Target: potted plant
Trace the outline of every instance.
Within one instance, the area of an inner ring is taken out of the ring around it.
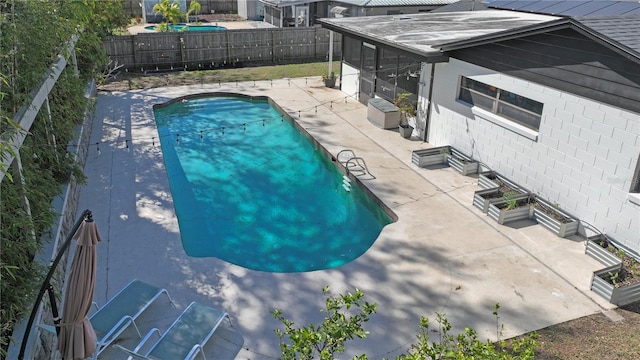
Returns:
[[[410,99],[412,95],[411,93],[399,93],[393,103],[397,107],[400,113],[399,132],[403,138],[410,138],[413,132],[414,128],[409,123],[409,118],[415,118],[416,114],[416,109]]]
[[[329,72],[331,73],[324,74],[322,77],[323,80],[326,87],[332,88],[335,87],[336,79],[336,77],[335,72]]]
[[[495,220],[500,224],[504,224],[515,221],[528,219],[532,217],[532,207],[535,202],[534,197],[528,194],[524,197],[520,196],[515,192],[504,193],[503,199],[500,201],[490,203],[488,209],[487,213],[491,218]]]
[[[533,217],[537,222],[560,237],[565,237],[573,235],[578,231],[579,220],[573,216],[561,210],[558,204],[552,204],[545,200],[537,198],[533,210]]]
[[[414,150],[412,153],[412,163],[420,167],[428,167],[430,166],[446,164],[446,156],[450,151],[450,145],[435,147],[426,149]]]

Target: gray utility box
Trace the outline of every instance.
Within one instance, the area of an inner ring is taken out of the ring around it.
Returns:
[[[368,107],[367,116],[368,120],[376,126],[383,129],[397,129],[399,126],[400,116],[399,109],[389,101],[379,98],[373,98],[368,100]]]

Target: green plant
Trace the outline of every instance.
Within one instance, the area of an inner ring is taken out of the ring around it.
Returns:
[[[416,106],[412,103],[411,99],[412,93],[399,93],[396,97],[393,103],[398,108],[401,115],[401,124],[407,124],[406,116],[413,117],[416,115]]]
[[[411,99],[412,93],[402,93],[398,94],[394,100],[393,104],[398,107],[400,112],[404,113],[410,116],[415,116],[416,112],[416,106],[412,103]]]
[[[178,0],[174,0],[170,3],[169,0],[161,0],[158,4],[154,5],[153,10],[155,14],[161,14],[165,21],[161,25],[155,28],[158,31],[167,31],[170,29],[167,23],[176,24],[184,17],[184,13],[180,9],[180,3]]]
[[[40,284],[44,267],[33,261],[34,257],[42,248],[43,235],[49,230],[59,216],[51,205],[65,183],[74,178],[82,182],[84,177],[81,169],[67,150],[77,127],[83,120],[87,101],[84,95],[86,80],[95,76],[105,57],[101,49],[100,36],[108,34],[112,28],[120,26],[125,18],[121,0],[94,0],[72,1],[46,0],[23,0],[2,3],[0,17],[0,125],[1,129],[14,128],[15,133],[29,131],[19,151],[22,167],[20,173],[13,167],[2,166],[2,171],[8,171],[0,186],[0,234],[2,249],[0,256],[0,358],[6,358],[6,346],[16,321],[24,317],[32,309],[35,292]],[[66,45],[74,34],[80,37],[76,44],[76,53],[81,77],[76,76],[71,65],[63,71],[48,97],[51,117],[44,111],[40,111],[30,129],[17,129],[13,118],[20,107],[28,103],[29,95],[36,85],[40,84],[58,53],[70,58]],[[10,154],[14,150],[6,146],[15,135],[3,134],[0,149],[1,154]],[[25,206],[25,197],[29,204],[30,213]]]
[[[436,319],[438,329],[430,330],[431,325],[428,318],[424,317],[420,318],[420,325],[417,343],[412,345],[408,354],[400,356],[396,359],[410,360],[439,359],[448,359],[471,360],[475,359],[490,360],[524,360],[535,359],[535,350],[540,344],[536,341],[539,335],[535,332],[517,339],[506,341],[501,339],[503,327],[499,320],[498,309],[500,308],[499,304],[495,304],[493,313],[496,318],[496,329],[498,340],[494,343],[488,340],[484,342],[479,339],[476,331],[468,327],[461,333],[456,336],[450,334],[452,327],[445,315],[438,313]],[[439,340],[433,341],[430,337],[429,332],[437,332]]]
[[[345,349],[345,342],[355,337],[364,338],[369,334],[361,327],[376,310],[376,304],[370,304],[364,301],[364,294],[356,289],[355,293],[326,298],[327,309],[324,310],[327,314],[323,323],[317,326],[313,324],[295,329],[292,321],[284,318],[281,310],[275,310],[271,313],[286,326],[284,330],[274,330],[280,339],[281,359],[290,360],[309,360],[313,359],[328,360],[336,359],[335,355],[343,353]],[[496,342],[480,340],[476,331],[470,328],[465,328],[464,332],[455,336],[450,333],[452,326],[444,314],[437,313],[438,329],[430,329],[431,324],[428,318],[421,316],[417,342],[411,345],[407,353],[397,356],[395,360],[453,359],[468,360],[480,359],[485,360],[527,360],[534,359],[536,348],[540,345],[537,341],[538,334],[534,332],[508,341],[501,339],[504,327],[500,320],[498,312],[500,305],[495,303],[493,314],[496,320]],[[438,340],[434,341],[429,337],[432,332],[438,333]],[[366,360],[368,355],[362,354],[352,359]],[[289,344],[282,341],[285,336],[289,338]],[[322,292],[327,295],[329,288],[325,287]]]
[[[640,264],[636,261],[633,258],[631,261],[630,269],[631,273],[635,276],[640,276]]]
[[[323,74],[322,79],[325,80],[332,80],[336,79],[336,75],[335,72],[329,72],[331,73],[327,73]]]
[[[335,359],[335,355],[345,351],[345,342],[355,337],[365,338],[369,332],[364,330],[362,324],[368,321],[371,314],[376,313],[376,305],[364,301],[364,293],[357,289],[353,292],[333,297],[327,296],[330,287],[326,286],[322,291],[326,298],[325,320],[318,326],[313,324],[295,329],[293,321],[286,319],[283,315],[281,310],[272,310],[273,316],[285,326],[285,330],[275,329],[276,334],[281,341],[280,346],[282,353],[282,359],[290,360],[297,359],[315,359],[328,360]],[[286,337],[290,340],[288,344],[281,340]]]
[[[618,280],[620,276],[620,272],[609,272],[608,275],[609,275],[609,279],[614,286],[615,286],[618,284]]]
[[[516,193],[512,191],[510,191],[503,194],[503,198],[505,201],[507,205],[506,209],[509,210],[515,209],[517,207],[518,201],[515,197]]]
[[[192,0],[189,8],[185,15],[187,23],[189,23],[189,20],[191,13],[195,13],[197,18],[197,16],[201,10],[201,5],[198,1],[194,0]]]

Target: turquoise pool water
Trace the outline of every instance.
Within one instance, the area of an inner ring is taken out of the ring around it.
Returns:
[[[181,24],[169,24],[169,29],[176,32],[183,31],[214,31],[227,30],[226,27],[214,25],[203,25]],[[150,26],[145,26],[145,30],[155,30],[155,24]]]
[[[190,257],[215,257],[246,268],[269,272],[303,272],[337,267],[352,261],[366,252],[378,237],[383,227],[392,222],[391,217],[367,194],[354,183],[349,193],[342,187],[342,175],[336,166],[313,141],[299,131],[292,122],[267,101],[237,97],[213,97],[209,96],[174,102],[166,106],[154,106],[154,112],[184,249]]]

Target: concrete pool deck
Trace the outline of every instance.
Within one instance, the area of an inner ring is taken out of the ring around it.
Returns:
[[[367,120],[367,108],[339,90],[326,88],[319,77],[230,84],[174,87],[99,94],[85,172],[88,178],[81,194],[79,210],[91,209],[103,239],[98,248],[98,268],[95,301],[102,305],[134,277],[167,289],[176,304],[175,308],[162,296],[138,322],[143,335],[153,326],[163,331],[192,300],[228,311],[234,327],[219,329],[205,349],[209,359],[278,359],[280,352],[274,329],[283,327],[269,312],[278,308],[298,326],[322,322],[325,304],[321,289],[328,284],[333,295],[360,288],[369,302],[378,304],[378,310],[364,326],[370,333],[367,338],[349,341],[343,359],[364,353],[371,359],[392,358],[407,351],[417,334],[420,315],[435,320],[436,313],[445,313],[457,332],[467,326],[477,330],[482,338],[496,338],[496,322],[492,313],[494,304],[499,303],[505,338],[616,307],[588,289],[592,272],[603,267],[584,253],[584,244],[579,237],[564,239],[533,223],[523,222],[511,227],[499,225],[471,205],[474,191],[479,189],[476,177],[460,175],[451,168],[423,169],[411,163],[411,151],[432,146],[416,138],[404,139],[395,131],[377,128]],[[292,116],[333,155],[346,148],[363,158],[375,178],[363,177],[361,181],[400,218],[385,228],[370,250],[357,260],[335,269],[305,273],[276,274],[248,270],[214,258],[189,258],[183,251],[151,106],[184,95],[220,91],[269,96]],[[138,341],[134,329],[128,329],[119,343],[132,349]],[[100,359],[123,359],[126,354],[112,347],[101,354]]]

